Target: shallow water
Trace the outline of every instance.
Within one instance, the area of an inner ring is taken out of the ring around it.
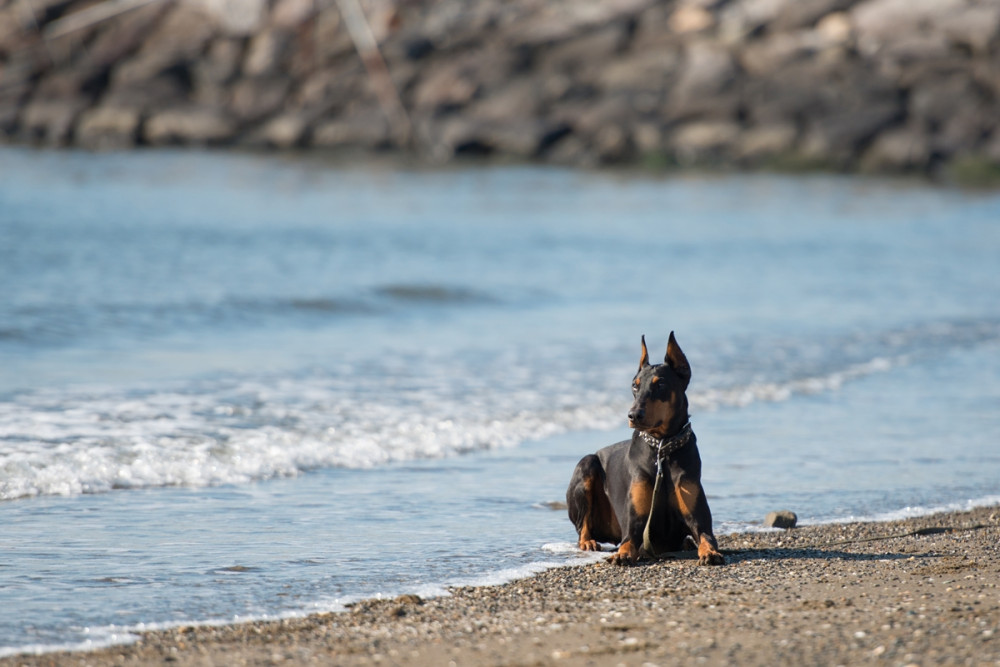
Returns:
[[[768,510],[789,507],[811,522],[890,516],[999,500],[1000,428],[1000,197],[908,183],[833,177],[736,176],[667,178],[518,167],[428,172],[239,155],[157,152],[101,155],[0,150],[0,445],[1,605],[19,613],[0,620],[0,654],[33,648],[127,640],[129,628],[306,613],[367,596],[441,592],[445,584],[496,581],[574,558],[572,525],[545,503],[561,500],[572,467],[580,455],[628,435],[623,426],[641,333],[656,351],[674,329],[693,366],[692,411],[717,531],[753,527]]]

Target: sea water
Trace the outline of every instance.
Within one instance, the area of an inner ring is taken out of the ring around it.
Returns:
[[[445,594],[448,585],[497,582],[588,557],[574,551],[574,530],[558,503],[579,457],[629,435],[624,423],[642,333],[657,360],[672,329],[692,364],[691,410],[717,533],[757,528],[768,510],[792,508],[805,523],[900,516],[1000,502],[1000,195],[872,178],[774,175],[674,176],[525,167],[476,167],[430,171],[394,166],[329,164],[316,159],[192,152],[79,153],[2,150],[0,154],[0,604],[0,655],[130,641],[141,628],[283,617],[343,608],[355,599],[403,594]]]

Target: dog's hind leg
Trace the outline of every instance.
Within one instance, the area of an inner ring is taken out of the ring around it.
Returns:
[[[601,551],[600,542],[617,542],[621,536],[621,530],[612,509],[604,488],[605,473],[597,455],[587,455],[577,464],[570,482],[566,495],[569,517],[575,526],[579,536],[579,548],[583,550]]]

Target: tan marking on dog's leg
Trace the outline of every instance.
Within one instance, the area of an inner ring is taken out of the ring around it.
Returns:
[[[637,480],[630,486],[630,495],[633,507],[638,516],[648,516],[652,505],[653,489],[653,484],[647,480]]]
[[[592,538],[587,526],[584,526],[580,533],[578,548],[584,551],[600,551],[602,550],[598,542]]]
[[[683,480],[675,486],[675,493],[679,510],[686,516],[691,515],[693,512],[701,492],[701,487],[699,483],[687,480]]]
[[[578,546],[581,550],[588,551],[600,551],[602,550],[599,544],[593,537],[591,525],[594,519],[594,513],[596,510],[596,500],[594,496],[594,477],[588,477],[583,480],[583,486],[587,499],[588,507],[583,519],[579,534]]]

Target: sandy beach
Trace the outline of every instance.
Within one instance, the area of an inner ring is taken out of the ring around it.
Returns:
[[[451,596],[422,600],[414,596],[361,602],[348,611],[285,621],[174,629],[144,634],[138,643],[88,652],[23,655],[0,660],[0,665],[126,665],[170,663],[197,665],[337,664],[342,665],[526,665],[549,664],[625,665],[709,664],[924,665],[1000,665],[1000,508],[991,507],[890,522],[799,527],[789,531],[729,535],[719,540],[729,562],[724,567],[699,567],[694,560],[683,557],[623,568],[602,563],[560,568],[503,585],[453,589]]]

